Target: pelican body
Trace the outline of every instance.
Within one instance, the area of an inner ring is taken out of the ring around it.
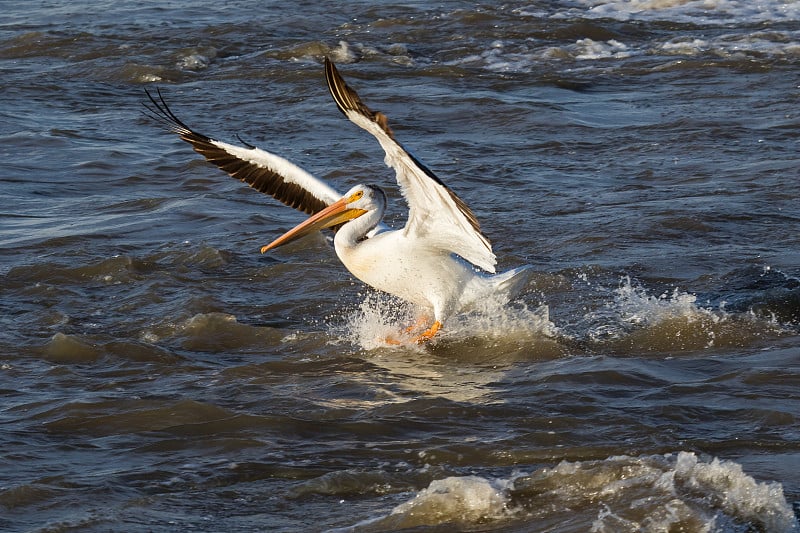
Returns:
[[[331,61],[326,57],[324,61],[327,86],[339,109],[349,120],[372,134],[385,150],[385,163],[395,170],[397,181],[409,206],[408,221],[402,229],[391,230],[381,222],[387,206],[387,196],[378,186],[361,184],[353,187],[344,195],[339,194],[327,184],[283,158],[250,145],[243,147],[215,140],[189,128],[170,110],[159,90],[158,99],[146,92],[154,107],[147,107],[153,117],[163,122],[209,161],[236,178],[290,206],[312,215],[308,219],[260,249],[264,253],[313,232],[329,228],[335,231],[334,248],[341,262],[355,277],[370,286],[414,304],[422,310],[423,323],[431,325],[412,339],[416,342],[425,342],[434,336],[448,317],[468,307],[479,299],[491,296],[512,297],[527,281],[530,266],[524,266],[499,274],[495,273],[496,258],[473,213],[462,200],[396,140],[385,116],[368,108],[344,81]]]

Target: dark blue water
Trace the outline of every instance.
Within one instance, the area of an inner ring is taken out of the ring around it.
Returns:
[[[800,4],[775,2],[604,2],[588,0],[537,4],[391,3],[123,2],[77,4],[5,2],[0,23],[0,396],[0,529],[7,531],[700,531],[796,531],[800,484],[800,220],[798,148]],[[403,225],[406,210],[377,142],[342,117],[327,92],[320,60],[328,54],[369,106],[386,114],[397,136],[472,207],[503,269],[531,263],[536,272],[520,297],[508,306],[486,305],[448,320],[435,342],[423,347],[387,347],[381,339],[404,324],[409,308],[360,284],[339,264],[326,236],[312,236],[263,257],[257,250],[305,217],[221,173],[142,112],[146,88],[160,87],[171,108],[192,127],[225,141],[244,140],[286,157],[344,192],[359,181],[382,185],[392,197],[388,224]]]

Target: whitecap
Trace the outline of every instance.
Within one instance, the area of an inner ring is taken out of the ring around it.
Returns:
[[[340,39],[338,46],[329,50],[328,54],[334,63],[346,64],[354,62],[356,58],[356,55],[351,48],[348,42]]]
[[[412,499],[397,506],[391,512],[391,516],[404,518],[396,524],[401,527],[414,527],[452,522],[475,523],[489,519],[499,519],[506,513],[509,500],[507,484],[501,481],[491,481],[478,476],[467,476],[465,477],[451,477],[432,481],[429,486],[416,494]]]
[[[481,524],[494,528],[506,525],[518,527],[546,523],[561,523],[560,531],[591,531],[597,533],[624,531],[769,531],[774,533],[797,531],[798,523],[779,483],[757,481],[743,471],[738,463],[719,459],[703,460],[692,452],[680,451],[663,455],[615,456],[600,460],[582,461],[563,461],[552,467],[541,468],[529,474],[515,474],[507,478],[491,479],[479,476],[453,476],[434,480],[384,515],[364,521],[341,531],[382,531],[406,528],[448,526],[454,529],[465,529]]]
[[[617,288],[611,294],[611,300],[601,307],[591,310],[583,317],[580,327],[585,328],[588,340],[595,343],[603,343],[608,347],[628,353],[691,351],[726,346],[746,346],[767,335],[779,334],[780,330],[773,321],[758,318],[752,313],[727,313],[724,301],[715,307],[709,302],[701,306],[696,295],[675,288],[661,292],[658,296],[649,293],[645,288],[633,283],[629,277],[624,277]]]
[[[581,60],[587,60],[611,58],[616,58],[618,59],[630,57],[634,53],[623,43],[614,39],[603,42],[599,41],[595,41],[589,38],[585,38],[577,41],[574,49],[575,58]]]
[[[745,23],[795,21],[800,20],[800,3],[777,0],[767,0],[756,2],[744,0],[577,0],[584,7],[560,13],[559,16],[565,16],[569,13],[581,12],[585,16],[601,18],[612,18],[618,20],[666,20],[698,24],[722,25],[733,23]]]

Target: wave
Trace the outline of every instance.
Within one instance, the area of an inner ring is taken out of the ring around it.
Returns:
[[[759,317],[749,308],[737,313],[727,311],[723,300],[717,307],[700,305],[696,295],[675,288],[655,296],[625,276],[612,294],[612,299],[599,308],[586,314],[583,319],[587,341],[596,348],[603,348],[625,353],[680,351],[692,351],[724,347],[738,347],[749,346],[763,338],[780,335],[784,327],[770,317]]]
[[[387,339],[404,342],[402,348],[469,360],[471,351],[479,352],[480,362],[527,359],[551,359],[571,353],[588,353],[601,352],[619,355],[650,353],[683,353],[750,346],[794,332],[799,307],[797,299],[800,289],[774,283],[748,291],[738,289],[729,299],[704,297],[674,288],[654,294],[628,276],[623,276],[613,291],[590,283],[583,287],[574,287],[574,298],[580,300],[575,307],[565,309],[566,319],[551,318],[549,305],[541,303],[529,304],[530,294],[507,305],[499,301],[484,301],[480,307],[450,318],[431,343],[421,347],[410,343],[412,336],[405,328],[416,323],[419,312],[410,305],[381,293],[369,292],[357,308],[344,311],[342,316],[330,317],[327,326],[329,336],[337,342],[346,342],[368,351],[392,348]]]
[[[623,21],[634,20],[646,20],[669,21],[700,24],[723,25],[734,23],[787,22],[800,20],[800,6],[796,3],[777,0],[769,0],[755,3],[742,0],[577,0],[583,7],[562,12],[557,16],[563,16],[567,13],[579,13],[584,16],[615,19]]]
[[[454,476],[435,480],[384,515],[336,531],[366,532],[395,530],[446,525],[455,529],[471,529],[479,526],[488,529],[502,528],[508,531],[525,531],[528,524],[537,524],[537,530],[566,532],[671,531],[761,531],[780,532],[797,531],[798,523],[779,483],[760,483],[745,473],[739,464],[714,458],[706,461],[691,452],[682,451],[663,455],[619,456],[590,461],[563,461],[557,465],[505,478],[492,479],[479,476]]]

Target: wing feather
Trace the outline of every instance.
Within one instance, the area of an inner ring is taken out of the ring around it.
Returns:
[[[170,110],[159,89],[155,98],[149,91],[145,90],[153,106],[146,105],[150,117],[164,124],[182,139],[192,145],[193,149],[222,170],[237,179],[289,206],[311,215],[315,214],[341,198],[341,194],[319,179],[284,158],[257,148],[239,139],[246,147],[238,146],[213,139],[190,128]]]
[[[398,183],[409,205],[409,216],[404,231],[423,239],[433,246],[456,254],[477,266],[491,273],[495,272],[496,259],[488,239],[481,231],[477,219],[468,206],[429,169],[404,148],[396,139],[385,115],[371,110],[361,100],[355,91],[347,85],[330,59],[325,57],[325,73],[329,90],[339,109],[349,120],[373,135],[385,151],[385,163],[395,170]]]

